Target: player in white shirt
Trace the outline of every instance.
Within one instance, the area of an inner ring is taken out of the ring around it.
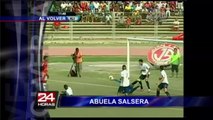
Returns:
[[[118,95],[124,94],[126,96],[132,94],[136,89],[140,87],[141,86],[138,86],[134,87],[134,86],[138,81],[131,83],[130,82],[128,75],[128,71],[126,69],[126,65],[122,65],[122,69],[121,76],[120,80],[112,78],[114,77],[110,75],[109,79],[112,81],[114,81],[120,84],[119,85],[119,86],[117,94]]]
[[[130,82],[128,76],[128,71],[126,69],[126,65],[122,65],[121,77],[120,80],[121,80],[120,85],[118,89],[117,95],[122,94],[128,95],[127,94],[126,90],[130,84]]]
[[[145,80],[146,81],[147,89],[148,87],[148,92],[152,91],[150,89],[150,87],[148,79],[150,75],[150,66],[146,63],[144,63],[142,59],[139,59],[139,63],[140,67],[141,71],[140,69],[140,75],[138,80],[137,78],[137,82],[139,82],[141,89],[142,91],[143,89],[142,80]]]
[[[65,91],[62,93],[67,96],[72,96],[73,95],[73,91],[72,90],[70,86],[69,88],[69,86],[65,84],[64,87]]]
[[[156,96],[159,96],[160,94],[160,90],[162,90],[163,89],[166,95],[170,97],[170,95],[168,91],[168,84],[169,86],[168,78],[163,66],[160,66],[160,69],[161,73],[160,71],[161,77],[158,79],[160,80],[160,84],[159,84],[157,89]]]
[[[122,69],[121,76],[120,80],[113,79],[115,80],[113,81],[116,81],[120,83],[120,85],[118,89],[117,95],[121,95],[124,94],[126,96],[132,94],[139,86],[134,87],[135,83],[133,84],[134,83],[130,84],[130,82],[128,72],[126,69],[126,65],[122,65]]]

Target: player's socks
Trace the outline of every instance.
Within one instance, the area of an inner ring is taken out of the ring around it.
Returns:
[[[156,96],[159,96],[160,95],[160,91],[158,90],[157,89]]]
[[[137,80],[133,82],[132,85],[135,85],[138,81]]]
[[[143,89],[142,82],[140,81],[139,80],[140,88]]]
[[[170,97],[170,95],[168,91],[164,93],[169,97]]]
[[[146,86],[147,84],[148,89],[150,89],[149,81],[146,81]]]

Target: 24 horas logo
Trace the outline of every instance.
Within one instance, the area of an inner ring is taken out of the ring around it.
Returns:
[[[173,53],[174,48],[177,48],[178,50],[178,54],[180,54],[180,49],[177,45],[169,43],[164,43],[166,44],[162,44],[157,46],[153,48],[149,51],[147,56],[148,60],[150,63],[158,66],[161,65],[168,65],[171,58],[171,56]]]
[[[38,92],[37,95],[37,99],[36,103],[37,107],[42,108],[54,108],[56,107],[58,92],[56,91],[41,91],[43,92]]]

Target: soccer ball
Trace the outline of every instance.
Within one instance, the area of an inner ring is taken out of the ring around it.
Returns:
[[[112,75],[110,75],[109,78],[110,80],[114,79]]]

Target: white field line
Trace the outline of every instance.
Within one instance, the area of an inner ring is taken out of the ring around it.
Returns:
[[[95,65],[91,64],[86,66],[100,67],[120,67],[122,63],[118,64],[119,63],[115,64],[105,64],[99,63],[101,64],[93,64]],[[73,63],[66,63],[60,62],[57,62],[53,63],[49,63],[49,65],[53,65],[62,64],[67,64],[71,65]],[[139,66],[137,65],[130,65],[133,66]],[[180,66],[183,66],[183,64],[180,64]]]

